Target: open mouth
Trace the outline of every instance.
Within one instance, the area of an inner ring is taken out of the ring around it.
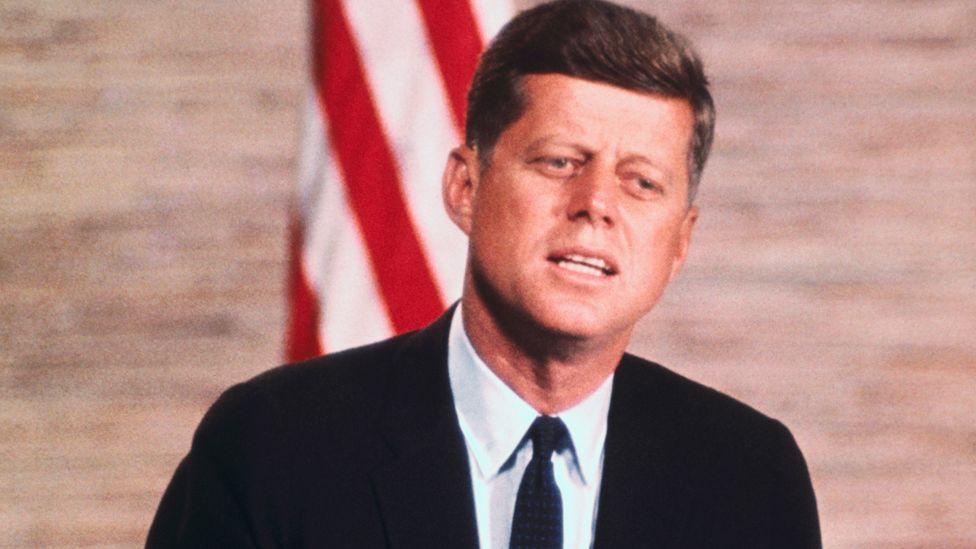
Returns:
[[[605,259],[597,257],[575,253],[570,253],[551,256],[548,259],[561,268],[571,271],[594,276],[614,276],[617,272],[615,267]]]

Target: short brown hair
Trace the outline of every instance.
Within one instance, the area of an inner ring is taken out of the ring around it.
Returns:
[[[691,105],[694,115],[693,141],[689,152],[689,203],[693,200],[712,143],[715,120],[715,109],[700,59],[688,40],[667,28],[652,16],[601,0],[555,0],[522,12],[503,28],[481,57],[468,94],[465,140],[469,147],[476,147],[483,166],[488,164],[493,147],[503,131],[523,114],[526,106],[522,85],[525,75],[555,73],[612,85],[630,90],[686,99]]]

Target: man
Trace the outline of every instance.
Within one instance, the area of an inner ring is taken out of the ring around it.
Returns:
[[[462,302],[426,329],[365,347],[273,370],[227,391],[206,415],[161,504],[149,535],[148,546],[479,547],[817,547],[820,543],[815,501],[805,463],[787,428],[740,403],[624,352],[636,322],[650,310],[684,261],[698,212],[692,201],[711,142],[714,112],[701,64],[687,43],[649,16],[597,0],[552,2],[520,14],[504,29],[482,57],[470,92],[465,144],[450,153],[442,190],[447,212],[470,240]]]

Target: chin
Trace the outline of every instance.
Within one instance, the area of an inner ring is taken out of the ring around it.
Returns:
[[[611,313],[612,307],[605,307],[590,303],[569,303],[564,302],[556,304],[539,304],[535,307],[530,307],[527,315],[533,323],[543,330],[562,337],[580,340],[591,340],[616,337],[626,332],[631,323],[622,321],[622,316]]]
[[[636,311],[626,307],[626,301],[600,299],[594,296],[532,285],[512,286],[505,291],[492,284],[475,268],[471,272],[472,294],[514,339],[532,334],[582,341],[611,340],[628,336],[638,317]]]

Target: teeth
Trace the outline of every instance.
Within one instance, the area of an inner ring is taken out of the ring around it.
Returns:
[[[565,260],[590,266],[597,269],[604,271],[608,270],[608,266],[604,260],[597,258],[592,258],[583,256],[576,254],[570,254],[565,257]]]
[[[606,275],[602,269],[586,264],[583,264],[561,259],[557,264],[562,268],[573,271],[586,274],[600,276]]]
[[[608,276],[613,274],[612,270],[605,260],[598,258],[584,256],[577,254],[568,254],[558,259],[557,263],[560,267],[577,272],[599,276]]]

